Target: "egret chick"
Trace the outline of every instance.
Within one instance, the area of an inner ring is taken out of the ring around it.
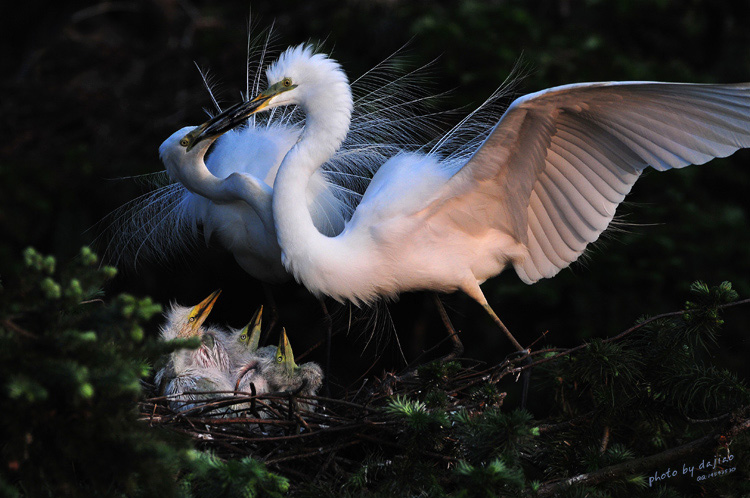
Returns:
[[[227,337],[225,346],[229,354],[232,370],[236,371],[258,356],[265,356],[272,357],[275,351],[273,347],[267,346],[263,348],[259,348],[259,344],[262,324],[263,306],[261,306],[253,315],[249,323],[243,329],[231,329]]]
[[[285,330],[283,328],[278,347],[267,346],[259,349],[257,353],[240,372],[238,382],[240,391],[249,392],[248,388],[251,382],[255,385],[257,393],[266,392],[291,392],[311,396],[316,394],[322,383],[323,377],[322,369],[315,362],[309,362],[298,366],[295,362],[293,352]]]
[[[319,365],[313,362],[308,362],[298,366],[295,362],[291,346],[284,328],[277,348],[267,346],[258,350],[259,354],[248,363],[241,371],[237,382],[239,387],[237,391],[252,392],[251,383],[255,390],[255,394],[261,394],[267,392],[285,392],[307,396],[314,396],[322,384],[323,378],[323,372]],[[301,403],[303,408],[307,410],[312,410],[315,404],[314,402],[306,401]],[[254,411],[261,419],[269,416],[266,411]],[[251,402],[241,405],[242,409],[251,409]]]
[[[233,378],[235,385],[235,390],[242,392],[252,392],[250,384],[254,384],[256,395],[268,391],[268,385],[262,373],[267,369],[268,364],[272,363],[276,350],[273,346],[259,347],[261,331],[263,306],[255,313],[250,323],[243,329],[236,332],[236,340],[232,341],[234,345],[235,371]]]
[[[233,341],[236,352],[235,356],[238,367],[235,368],[233,377],[233,389],[238,392],[259,395],[270,391],[265,375],[269,367],[273,365],[276,348],[268,346],[259,349],[259,343],[261,332],[262,315],[263,307],[261,306],[249,324],[243,329],[236,332],[237,339]],[[250,410],[252,414],[261,418],[267,418],[267,413],[256,409],[253,401],[236,405],[233,409],[242,411]]]
[[[180,372],[190,367],[206,367],[224,363],[228,360],[223,347],[217,347],[215,331],[210,332],[202,326],[214,305],[221,291],[219,290],[214,292],[197,305],[190,307],[181,306],[174,302],[165,314],[166,320],[165,324],[161,327],[160,333],[162,341],[170,341],[176,339],[186,339],[197,336],[203,340],[200,347],[194,350],[182,349],[175,351],[169,355],[169,360],[166,366],[158,371],[154,379],[158,386],[170,372]]]
[[[282,329],[279,344],[274,357],[275,362],[263,373],[269,386],[272,391],[291,392],[308,396],[314,396],[322,384],[323,374],[321,367],[316,362],[308,362],[298,366],[295,361],[291,345],[284,328]]]
[[[191,401],[206,399],[211,396],[206,392],[223,391],[231,391],[233,387],[229,375],[230,356],[223,343],[223,331],[215,328],[208,329],[203,327],[204,322],[215,304],[221,291],[214,292],[196,306],[186,307],[173,303],[166,315],[167,320],[161,329],[161,336],[164,341],[201,337],[202,343],[196,350],[180,349],[170,354],[164,367],[158,370],[154,380],[161,394],[169,396],[169,407],[176,411],[185,411],[195,406]]]

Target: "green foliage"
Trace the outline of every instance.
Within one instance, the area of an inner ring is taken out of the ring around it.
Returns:
[[[153,360],[186,344],[161,342],[145,336],[144,327],[162,308],[147,298],[141,299],[123,294],[109,301],[102,300],[101,285],[117,272],[111,267],[97,267],[98,257],[84,246],[74,264],[58,269],[54,259],[27,248],[22,255],[26,271],[3,289],[0,304],[0,402],[4,408],[0,416],[0,462],[0,496],[129,496],[175,496],[208,497],[207,476],[215,473],[225,478],[226,496],[282,496],[289,484],[282,478],[270,474],[262,464],[249,460],[226,463],[190,451],[189,441],[139,421],[137,405],[143,394],[142,381],[151,375]],[[187,469],[182,487],[176,478],[183,469]]]
[[[462,368],[460,362],[454,361],[445,362],[436,361],[420,366],[417,371],[419,378],[426,383],[432,385],[438,385],[442,383],[447,379],[451,379],[457,375]]]
[[[568,476],[592,471],[677,446],[705,434],[713,425],[697,423],[696,419],[712,419],[750,406],[750,390],[735,374],[711,361],[719,328],[722,324],[721,307],[736,300],[738,296],[727,281],[716,288],[697,282],[691,286],[691,299],[685,304],[685,311],[649,321],[641,320],[639,328],[617,341],[593,340],[580,353],[564,356],[540,369],[548,389],[553,389],[559,405],[558,414],[561,418],[585,420],[584,424],[565,424],[557,434],[543,438],[541,455],[549,462],[547,474]],[[609,496],[629,496],[645,484],[644,477],[636,475],[609,482],[597,490],[606,489]],[[566,491],[564,497],[593,492],[590,488],[584,486]],[[668,484],[663,491],[667,497],[671,488]],[[708,484],[721,486],[721,480]]]
[[[591,471],[608,466],[632,460],[637,457],[633,451],[621,444],[613,444],[603,452],[597,449],[593,456],[596,458],[596,463],[589,466]]]
[[[97,256],[84,248],[73,265],[59,268],[54,259],[27,248],[23,256],[26,271],[4,289],[0,321],[0,376],[3,407],[0,493],[9,496],[181,496],[187,498],[246,496],[276,498],[284,496],[378,497],[429,496],[449,498],[535,496],[544,490],[541,482],[584,474],[638,459],[701,437],[713,427],[696,418],[726,419],[750,405],[750,391],[735,374],[710,361],[722,322],[722,308],[738,298],[728,282],[714,288],[696,282],[683,312],[643,321],[617,340],[594,340],[571,354],[547,353],[545,365],[534,368],[536,395],[552,400],[544,422],[526,410],[504,408],[501,384],[483,377],[458,397],[456,379],[468,378],[459,363],[433,363],[420,368],[410,395],[396,395],[382,407],[384,433],[373,441],[382,441],[359,455],[362,463],[351,474],[339,473],[310,485],[270,473],[264,464],[250,458],[224,460],[213,454],[191,450],[188,441],[138,420],[137,404],[143,395],[143,381],[154,372],[151,366],[158,357],[182,347],[198,347],[200,340],[159,342],[144,332],[161,308],[150,299],[124,295],[105,300],[100,288],[115,270],[97,267]],[[596,486],[582,484],[557,491],[557,496],[676,496],[672,481],[650,489],[645,474],[619,474]],[[718,491],[738,482],[733,476],[714,479],[700,485]],[[731,452],[750,447],[746,436],[732,440]],[[698,484],[681,482],[686,490]]]
[[[504,412],[497,408],[493,408],[471,417],[465,412],[459,412],[455,418],[456,430],[461,439],[464,458],[469,462],[476,464],[489,461],[502,455],[508,462],[519,464],[519,455],[532,444],[533,438],[538,434],[538,430],[534,425],[534,418],[529,412],[522,410],[515,410],[508,412]]]
[[[137,317],[126,316],[121,301],[106,303],[100,300],[102,283],[117,272],[109,267],[97,268],[98,257],[85,246],[73,265],[58,270],[54,257],[43,256],[30,247],[22,254],[26,270],[14,286],[4,289],[0,326],[0,396],[2,400],[3,479],[25,495],[48,496],[136,495],[145,489],[174,496],[176,485],[164,476],[176,472],[179,453],[185,445],[158,431],[153,431],[137,420],[136,405],[141,395],[141,381],[150,375],[149,359],[154,357],[153,342],[134,332],[161,310],[158,305],[140,306]]]
[[[705,347],[704,342],[708,341],[715,342],[715,330],[724,323],[717,307],[737,300],[738,294],[734,291],[730,282],[724,282],[717,287],[709,288],[704,282],[696,281],[691,285],[690,290],[694,295],[694,299],[685,303],[685,313],[683,317],[689,326],[688,330],[704,329],[704,334],[692,334],[693,347]]]
[[[576,485],[566,489],[557,495],[560,498],[611,498],[611,495],[607,491],[587,486]]]
[[[427,410],[426,405],[419,401],[414,401],[396,395],[385,408],[386,412],[405,419],[411,434],[418,437],[430,431],[437,431],[448,426],[450,423],[447,413],[443,410]]]
[[[183,479],[181,486],[183,498],[215,497],[230,498],[280,498],[286,495],[289,488],[289,483],[287,479],[270,473],[263,464],[249,457],[238,460],[223,461],[210,453],[192,451],[189,455],[189,471]]]
[[[618,400],[623,395],[622,391],[641,384],[643,377],[643,364],[641,352],[627,347],[620,343],[607,342],[597,339],[589,343],[583,352],[570,360],[570,376],[582,386],[587,387],[579,393],[585,396],[584,391],[591,396],[598,407],[602,408],[619,409]]]
[[[596,484],[583,482],[549,492],[548,483],[633,463],[645,457],[667,451],[716,431],[716,423],[708,423],[700,417],[728,421],[732,413],[741,418],[750,405],[750,394],[742,381],[729,371],[710,361],[722,320],[722,307],[738,299],[728,282],[714,288],[696,282],[683,312],[670,313],[656,320],[644,320],[617,338],[591,341],[575,352],[550,352],[539,358],[550,360],[533,369],[532,398],[547,400],[547,412],[544,417],[497,403],[505,382],[473,382],[468,390],[455,381],[468,376],[467,371],[456,370],[455,364],[432,364],[422,367],[409,395],[397,394],[382,409],[388,416],[388,431],[377,439],[383,442],[364,455],[362,466],[337,481],[299,490],[300,496],[387,497],[441,497],[445,498],[543,496],[622,498],[633,496],[654,497],[686,496],[708,489],[719,495],[732,488],[741,489],[746,472],[739,463],[737,474],[700,482],[684,477],[649,487],[649,475],[677,466],[676,460],[643,472],[621,471]],[[737,436],[730,446],[740,456],[750,442],[747,436]],[[712,457],[713,449],[684,458],[684,462]],[[463,399],[455,392],[464,390]]]
[[[456,467],[455,472],[459,477],[459,482],[463,488],[454,495],[458,498],[493,498],[501,496],[518,496],[520,491],[524,488],[525,482],[523,472],[518,469],[511,468],[500,459],[493,459],[485,465],[475,466],[463,461],[459,462]]]
[[[500,392],[497,385],[493,383],[487,382],[471,389],[471,397],[476,402],[486,406],[494,406],[499,405],[505,394]]]

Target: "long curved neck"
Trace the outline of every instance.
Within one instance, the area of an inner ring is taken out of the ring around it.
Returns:
[[[218,204],[225,204],[240,201],[247,203],[258,215],[268,231],[273,232],[273,220],[271,215],[272,191],[265,183],[245,174],[233,173],[224,179],[216,177],[205,165],[204,152],[183,158],[175,164],[170,165],[169,173],[179,181],[186,189],[211,201]]]
[[[326,162],[336,151],[344,140],[350,124],[352,107],[351,96],[347,88],[342,92],[330,92],[329,95],[338,94],[338,100],[329,101],[322,105],[304,107],[306,114],[306,124],[300,140],[287,154],[281,164],[274,182],[273,197],[273,212],[279,244],[282,249],[284,266],[298,277],[300,269],[297,265],[297,261],[311,262],[322,251],[329,238],[318,231],[314,224],[305,199],[309,181],[314,172]]]

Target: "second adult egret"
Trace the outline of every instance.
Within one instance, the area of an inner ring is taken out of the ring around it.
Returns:
[[[291,109],[243,119],[243,126],[236,129],[215,131],[187,155],[179,140],[196,127],[186,127],[173,133],[159,148],[159,155],[169,176],[174,182],[149,193],[114,214],[117,235],[110,246],[118,258],[138,260],[139,255],[160,258],[193,245],[201,227],[206,243],[213,237],[221,246],[232,253],[236,261],[247,273],[263,282],[278,283],[291,278],[282,264],[272,213],[273,182],[281,161],[301,136],[305,117]],[[347,139],[310,178],[305,190],[296,201],[303,204],[317,230],[326,235],[335,235],[342,230],[376,168],[397,149],[413,142],[435,128],[436,115],[426,111],[429,99],[425,94],[424,76],[427,66],[405,72],[397,56],[392,56],[363,75],[354,85],[357,96]],[[257,92],[264,60],[269,50],[266,42],[259,51],[259,60],[248,54],[247,67],[258,66],[258,76],[248,75],[246,93]],[[228,116],[227,109],[218,116]]]
[[[338,63],[304,45],[287,50],[267,71],[268,88],[230,116],[207,122],[199,132],[184,137],[182,154],[188,154],[205,136],[242,121],[245,114],[296,104],[307,116],[299,141],[285,155],[274,181],[273,216],[285,268],[314,293],[362,304],[412,290],[463,291],[483,306],[519,350],[523,350],[490,307],[479,285],[511,265],[522,280],[528,284],[553,276],[577,259],[609,225],[619,204],[647,166],[662,170],[700,164],[750,145],[750,84],[716,85],[644,82],[581,83],[552,88],[517,98],[494,126],[488,126],[477,134],[481,139],[458,145],[456,152],[443,158],[441,147],[451,141],[449,136],[429,153],[400,153],[380,166],[345,229],[333,238],[316,229],[309,210],[302,202],[313,174],[338,150],[350,126],[352,99],[347,77]],[[459,125],[459,131],[477,129],[470,119]]]

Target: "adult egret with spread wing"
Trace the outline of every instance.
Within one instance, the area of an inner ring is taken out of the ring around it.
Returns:
[[[334,154],[348,133],[353,101],[346,76],[338,63],[304,45],[286,51],[267,71],[269,87],[243,107],[246,114],[296,104],[307,116],[301,138],[284,157],[274,181],[273,216],[285,267],[312,292],[364,304],[409,290],[430,289],[446,292],[461,290],[481,304],[510,338],[517,349],[524,350],[491,309],[479,285],[511,265],[522,280],[528,284],[553,276],[577,259],[608,226],[622,200],[647,166],[662,170],[700,164],[750,145],[750,84],[714,85],[644,82],[581,83],[556,87],[517,98],[494,126],[485,129],[482,142],[471,141],[455,154],[442,159],[440,145],[428,153],[401,153],[385,162],[374,176],[353,215],[341,233],[332,238],[317,230],[305,205],[296,201],[304,194],[313,174]],[[206,122],[202,132],[185,137],[185,155],[213,130],[233,125],[237,116]]]

